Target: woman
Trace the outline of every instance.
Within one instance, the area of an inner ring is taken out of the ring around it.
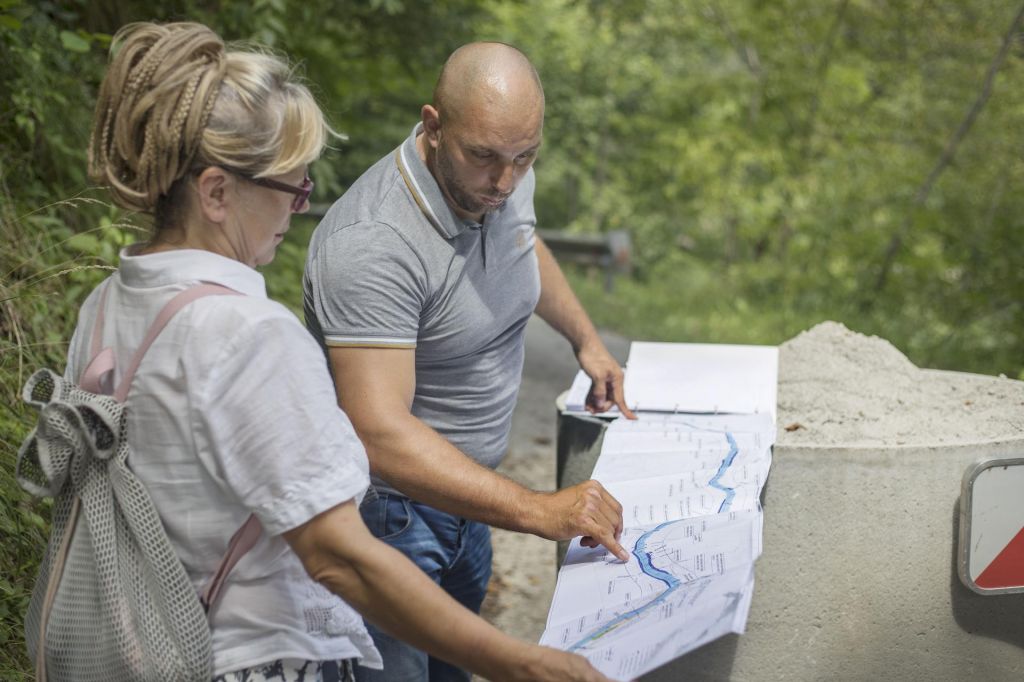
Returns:
[[[356,506],[368,483],[366,454],[340,409],[320,349],[290,311],[266,298],[263,279],[254,268],[271,261],[294,212],[305,211],[312,184],[307,173],[330,131],[307,89],[294,81],[285,63],[267,54],[227,50],[215,33],[200,24],[126,25],[115,37],[110,64],[100,90],[90,149],[90,172],[124,208],[154,215],[155,234],[149,243],[123,251],[119,270],[85,301],[69,352],[68,377],[79,378],[89,359],[90,344],[102,300],[101,336],[122,368],[161,308],[176,294],[200,281],[224,285],[244,295],[203,297],[178,312],[150,348],[133,381],[128,399],[132,467],[147,487],[176,550],[197,589],[206,583],[236,529],[254,513],[265,533],[233,571],[211,616],[217,680],[322,679],[338,660],[347,671],[354,659],[375,668],[380,660],[356,611],[421,649],[493,679],[554,680],[604,680],[582,658],[511,639],[457,604],[400,554],[374,539],[363,525]]]

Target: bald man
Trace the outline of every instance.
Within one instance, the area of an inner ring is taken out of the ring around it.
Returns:
[[[628,556],[618,542],[622,527],[621,507],[595,480],[553,493],[532,491],[494,472],[507,450],[511,419],[521,379],[525,326],[534,311],[569,340],[582,367],[594,381],[589,402],[595,411],[615,405],[631,417],[622,395],[623,376],[566,281],[552,255],[535,232],[533,164],[542,144],[544,96],[537,73],[522,52],[500,43],[473,43],[456,50],[444,65],[430,105],[422,106],[421,119],[405,142],[369,169],[331,208],[313,235],[303,281],[306,324],[325,347],[341,404],[368,450],[374,490],[360,509],[371,532],[405,553],[464,606],[478,612],[491,573],[490,525],[559,540],[582,535],[589,546],[603,545],[623,561]],[[383,673],[360,668],[359,680],[469,680],[468,674],[370,628],[384,661]]]

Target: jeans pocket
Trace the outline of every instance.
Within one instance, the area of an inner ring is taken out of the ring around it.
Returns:
[[[366,525],[374,536],[381,540],[386,540],[396,538],[409,529],[412,523],[412,513],[409,498],[383,494],[369,504],[364,504],[361,509]]]

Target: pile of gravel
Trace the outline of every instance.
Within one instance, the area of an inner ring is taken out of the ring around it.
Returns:
[[[906,356],[884,339],[861,335],[836,322],[823,322],[780,345],[778,404],[779,446],[818,447],[885,447],[955,445],[1024,439],[1024,381],[979,375],[917,368]]]

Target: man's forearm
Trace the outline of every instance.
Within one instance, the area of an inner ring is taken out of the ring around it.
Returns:
[[[579,353],[585,345],[599,339],[595,328],[585,310],[572,290],[561,269],[550,250],[538,236],[535,245],[541,284],[541,293],[535,311],[543,319],[570,342],[575,353]]]
[[[626,555],[617,542],[621,529],[621,507],[597,481],[589,481],[549,494],[532,491],[474,461],[411,413],[415,386],[414,354],[408,350],[340,348],[331,350],[330,356],[341,407],[348,415],[366,449],[373,472],[409,497],[453,514],[510,530],[532,533],[548,539],[567,539],[579,535],[594,539],[622,558]]]
[[[364,436],[373,471],[407,496],[453,514],[509,530],[531,533],[550,540],[564,540],[581,534],[590,547],[597,543],[606,546],[622,560],[628,556],[617,541],[622,529],[621,505],[597,482],[592,480],[552,493],[535,492],[475,462],[426,425],[411,415],[403,415],[395,420],[386,434]]]
[[[452,514],[509,530],[536,533],[538,529],[529,512],[537,508],[539,494],[500,474],[477,463],[416,417],[407,413],[389,420],[388,429],[375,433],[361,433],[370,461],[372,471],[398,490],[411,498]]]
[[[624,377],[621,367],[608,351],[578,299],[572,291],[564,275],[547,246],[538,238],[535,245],[541,282],[541,293],[536,309],[537,314],[569,341],[580,365],[593,382],[587,401],[588,410],[602,412],[616,405],[627,418],[636,417],[626,404],[624,394]]]

